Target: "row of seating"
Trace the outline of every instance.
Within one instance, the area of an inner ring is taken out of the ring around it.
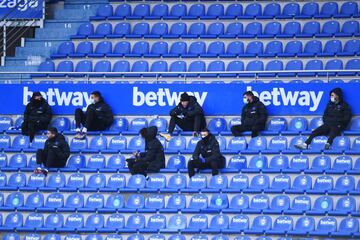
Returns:
[[[51,55],[52,58],[64,58],[68,57],[72,58],[93,57],[143,57],[150,58],[165,57],[163,58],[172,57],[190,58],[197,57],[211,58],[216,57],[226,58],[245,57],[301,57],[309,57],[316,56],[321,57],[344,56],[353,56],[360,55],[360,40],[355,39],[346,41],[343,49],[341,40],[329,40],[323,45],[321,41],[317,40],[307,41],[303,48],[303,42],[298,40],[287,42],[284,49],[282,41],[272,41],[267,43],[265,48],[262,41],[253,41],[248,43],[244,47],[244,42],[238,41],[229,42],[225,44],[222,40],[209,43],[207,47],[205,42],[193,42],[187,48],[187,43],[182,41],[172,43],[169,51],[169,44],[164,41],[160,41],[151,43],[144,41],[138,41],[131,46],[130,42],[126,41],[117,42],[114,47],[111,41],[102,41],[97,43],[94,51],[93,43],[89,41],[79,42],[75,51],[75,46],[73,42],[64,42],[59,45],[57,53]]]
[[[163,19],[167,20],[174,19],[232,19],[236,18],[241,19],[255,18],[260,19],[269,19],[276,18],[280,19],[305,18],[326,18],[333,17],[337,18],[360,17],[357,2],[346,2],[342,3],[341,8],[337,2],[327,2],[322,5],[320,10],[319,4],[315,2],[311,2],[305,3],[302,7],[297,3],[290,2],[281,7],[279,3],[266,3],[268,4],[252,3],[245,6],[240,3],[230,4],[226,6],[220,3],[211,4],[206,6],[202,3],[194,4],[175,4],[170,7],[169,4],[164,3],[158,4],[152,6],[148,4],[138,4],[132,7],[129,3],[124,3],[117,5],[114,12],[113,5],[107,4],[101,6],[97,9],[96,16],[89,18],[93,20],[114,19],[140,20],[138,19]]]
[[[197,194],[190,197],[187,205],[186,194],[173,194],[166,201],[163,195],[157,194],[148,195],[146,198],[140,194],[130,194],[126,200],[122,194],[114,194],[108,195],[106,199],[103,194],[90,194],[87,198],[80,193],[73,193],[65,197],[63,193],[51,193],[46,196],[39,192],[32,193],[25,198],[23,194],[19,192],[13,192],[5,197],[0,193],[0,208],[2,212],[15,210],[25,212],[85,212],[110,213],[114,212],[123,213],[179,213],[215,213],[220,212],[230,214],[262,214],[315,215],[346,216],[350,214],[352,216],[360,216],[360,208],[358,211],[355,198],[351,196],[344,196],[334,200],[332,196],[324,196],[316,197],[312,205],[311,196],[305,195],[296,196],[278,195],[269,196],[266,194],[261,194],[250,196],[243,194],[232,195],[230,202],[229,197],[225,194],[214,194],[210,196],[210,202],[207,195],[203,194]]]
[[[261,131],[263,135],[281,134],[284,135],[309,134],[309,132],[323,124],[322,117],[314,116],[309,122],[307,117],[293,117],[288,120],[282,117],[273,117],[269,119],[265,131]],[[108,130],[103,132],[104,133],[108,132],[114,134],[136,134],[143,128],[150,126],[157,126],[159,132],[167,131],[168,120],[162,117],[150,119],[143,117],[137,117],[130,120],[124,117],[115,117],[113,124]],[[218,117],[210,119],[207,128],[213,133],[220,133],[223,135],[228,135],[231,128],[233,126],[241,123],[241,118],[237,117],[233,118],[227,121],[225,118]],[[54,117],[49,125],[55,127],[61,132],[68,134],[75,133],[70,129],[75,129],[75,120],[71,120],[67,117]],[[0,132],[13,133],[20,133],[20,132],[12,129],[13,127],[20,128],[23,121],[23,117],[19,117],[14,122],[11,117],[5,116],[0,116]],[[356,135],[360,130],[360,118],[354,117],[349,125],[348,129],[343,132],[346,134],[351,134]],[[182,132],[183,135],[188,135],[188,132]]]
[[[100,173],[91,175],[86,182],[84,175],[77,173],[72,174],[66,182],[66,176],[62,173],[51,174],[47,184],[43,175],[34,174],[30,175],[28,181],[24,173],[14,173],[10,175],[7,182],[7,174],[0,173],[1,181],[0,190],[20,190],[31,191],[35,190],[48,191],[66,191],[103,192],[139,192],[143,193],[154,192],[182,192],[186,193],[207,192],[211,192],[258,193],[264,192],[269,193],[295,193],[300,194],[304,193],[313,194],[333,194],[337,195],[341,194],[360,195],[360,179],[356,187],[355,177],[351,176],[342,176],[335,180],[332,176],[328,175],[321,176],[314,178],[314,184],[311,175],[300,175],[294,178],[292,185],[290,175],[281,174],[276,176],[271,180],[268,175],[261,174],[253,176],[250,182],[248,175],[241,174],[236,175],[228,182],[228,178],[224,175],[220,175],[216,177],[212,177],[208,185],[206,175],[198,175],[190,179],[187,185],[187,178],[183,175],[172,175],[167,185],[165,176],[161,174],[152,175],[147,182],[143,175],[135,175],[130,177],[127,183],[124,175],[120,174],[113,174],[107,181],[105,175]]]
[[[348,155],[342,155],[332,158],[326,155],[314,155],[311,166],[309,156],[303,155],[298,155],[292,156],[290,161],[288,155],[277,155],[270,157],[263,155],[256,155],[250,156],[240,155],[229,157],[227,166],[220,172],[227,173],[250,172],[277,173],[299,173],[303,172],[307,174],[311,173],[342,174],[360,174],[360,157],[353,162],[353,158]],[[107,161],[106,155],[95,154],[87,157],[82,154],[75,154],[70,157],[66,168],[60,170],[63,172],[70,172],[74,171],[85,172],[128,172],[125,161],[125,156],[117,154],[109,156]],[[2,171],[32,171],[37,166],[35,155],[33,155],[28,159],[25,154],[16,154],[9,156],[5,153],[0,153],[0,166]],[[168,173],[187,172],[187,159],[182,155],[172,155],[167,161],[165,169],[161,169],[161,172]]]
[[[244,26],[244,24],[239,22],[228,22],[230,23],[215,22],[211,23],[206,29],[206,24],[201,22],[191,23],[177,22],[170,24],[162,22],[149,23],[141,22],[134,24],[127,22],[118,22],[114,28],[111,22],[99,23],[94,31],[94,24],[89,22],[81,24],[78,29],[76,35],[71,36],[72,39],[83,39],[88,38],[92,39],[105,38],[172,38],[170,39],[187,38],[252,38],[256,37],[261,38],[291,38],[295,37],[300,38],[306,38],[319,37],[328,38],[333,36],[338,37],[346,37],[359,36],[359,22],[354,20],[350,20],[340,24],[338,21],[329,21],[325,22],[311,21],[304,23],[294,21],[288,22],[283,26],[280,22],[270,22],[263,26],[262,22],[251,22]]]
[[[14,229],[18,230],[46,232],[60,231],[65,232],[89,232],[104,233],[121,231],[123,233],[174,233],[181,232],[182,234],[211,233],[216,233],[239,234],[239,233],[252,234],[280,235],[284,233],[299,235],[325,236],[329,235],[338,236],[354,236],[359,237],[359,223],[358,219],[350,217],[342,218],[339,224],[335,217],[322,217],[316,221],[313,217],[304,216],[297,219],[287,216],[272,217],[267,215],[262,215],[255,217],[251,222],[248,216],[244,215],[235,215],[231,219],[225,215],[216,215],[211,218],[210,225],[207,215],[201,214],[189,217],[179,214],[173,215],[167,220],[166,216],[161,214],[157,214],[147,217],[141,214],[135,214],[128,216],[126,220],[122,214],[115,213],[107,217],[106,222],[104,215],[93,213],[86,218],[80,213],[74,213],[67,216],[56,213],[45,216],[40,213],[33,213],[28,215],[25,220],[23,214],[17,212],[6,215],[4,225],[0,230],[10,231]]]
[[[225,154],[235,154],[239,153],[254,154],[260,153],[273,154],[279,153],[294,154],[302,152],[293,145],[305,142],[307,138],[303,136],[292,137],[288,144],[288,138],[284,136],[277,136],[273,137],[268,141],[266,137],[257,137],[253,138],[247,143],[245,137],[232,137],[228,142],[224,136],[220,135],[216,137],[219,143],[221,151]],[[94,153],[131,153],[136,150],[142,151],[145,147],[145,140],[138,136],[133,137],[128,141],[125,136],[117,136],[113,137],[108,141],[105,136],[97,136],[92,138],[90,142],[86,139],[80,139],[72,138],[69,143],[71,152]],[[313,139],[308,149],[301,151],[308,154],[312,153],[343,154],[341,153],[351,154],[360,154],[360,138],[354,139],[352,146],[348,137],[344,136],[336,137],[330,149],[324,150],[324,147],[327,142],[327,137],[323,136],[318,136]],[[19,135],[14,138],[12,144],[8,135],[0,135],[0,150],[7,152],[35,152],[43,147],[47,137],[43,135],[37,136],[30,145],[28,137]],[[159,138],[167,154],[174,153],[178,153],[191,154],[194,150],[197,143],[200,139],[199,137],[191,138],[188,142],[184,136],[178,136],[172,138],[168,144],[161,136]]]
[[[24,234],[24,240],[61,240],[63,235],[63,240],[121,240],[125,239],[130,240],[167,240],[186,240],[185,236],[180,234],[176,235],[170,235],[167,237],[162,234],[154,234],[149,236],[145,236],[141,234],[130,234],[127,238],[118,234],[107,234],[109,235],[95,234],[83,235],[77,234],[45,234],[30,233],[28,234]],[[192,233],[191,240],[229,240],[229,237],[226,235],[216,235],[212,236],[204,235],[193,235]],[[20,240],[20,235],[17,233],[5,233],[2,240]],[[256,240],[291,240],[291,238],[286,238],[282,237],[278,238],[273,238],[265,236],[257,237]],[[251,238],[247,236],[238,236],[233,238],[235,240],[251,240]],[[303,238],[303,240],[313,240],[313,238]]]
[[[275,73],[258,73],[258,77],[274,77],[278,76],[282,77],[297,76],[355,76],[360,73],[354,70],[359,70],[360,59],[352,59],[347,61],[345,65],[341,59],[335,59],[327,60],[324,67],[324,61],[316,59],[311,60],[296,60],[288,61],[284,67],[285,63],[281,60],[275,60],[269,61],[264,67],[264,62],[260,60],[253,60],[248,62],[245,67],[244,62],[238,60],[226,62],[219,60],[211,62],[207,64],[203,61],[194,61],[190,62],[182,61],[173,61],[168,68],[168,61],[161,60],[153,62],[149,68],[149,62],[142,60],[135,61],[130,65],[129,61],[123,60],[117,61],[112,65],[111,61],[105,60],[100,60],[93,64],[93,60],[84,60],[78,61],[75,68],[73,62],[68,60],[59,62],[56,67],[54,62],[50,60],[40,63],[38,70],[40,72],[55,72],[51,74],[37,73],[32,75],[35,77],[45,77],[49,76],[58,77],[64,76],[77,77],[83,77],[84,74],[75,72],[89,72],[92,77],[100,77],[109,76],[107,77],[126,76],[138,77],[145,76],[156,76],[155,72],[170,72],[168,73],[159,74],[160,76],[175,77],[183,76],[194,77],[234,77],[238,76],[251,77],[255,75],[254,73],[238,73],[248,71],[253,72],[260,71],[275,71]],[[317,73],[317,70],[330,70],[330,73],[324,72]],[[284,70],[289,71],[296,71],[289,73],[280,73]],[[127,72],[131,72],[135,73],[139,72],[139,74],[123,74]],[[351,71],[337,72],[335,70],[349,70]],[[300,72],[303,70],[310,70],[307,72]],[[217,72],[230,72],[228,73],[215,73]],[[63,72],[74,72],[69,74]],[[97,72],[104,74],[93,74]],[[107,74],[112,72],[116,74]],[[183,74],[175,73],[182,72]]]

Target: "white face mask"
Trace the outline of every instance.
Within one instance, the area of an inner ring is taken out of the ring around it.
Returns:
[[[91,100],[90,98],[90,103],[93,104],[95,104],[95,100],[92,98]]]
[[[330,101],[334,103],[336,102],[336,98],[334,97],[330,97]]]
[[[248,99],[247,98],[243,98],[243,102],[244,104],[248,104]]]
[[[202,140],[203,139],[207,137],[208,136],[202,135],[201,136]]]

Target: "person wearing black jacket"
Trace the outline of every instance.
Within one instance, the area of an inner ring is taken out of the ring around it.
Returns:
[[[212,169],[212,176],[218,175],[220,169],[225,168],[225,157],[221,155],[219,144],[215,136],[210,133],[208,129],[203,129],[201,132],[201,140],[197,144],[192,156],[192,160],[188,162],[188,173],[190,178],[195,175],[195,169],[201,170],[204,169]]]
[[[141,137],[145,139],[145,152],[142,153],[138,152],[133,153],[133,158],[127,159],[128,165],[131,175],[140,174],[145,176],[149,173],[158,173],[161,168],[165,168],[165,160],[164,149],[160,141],[156,137],[158,130],[156,126],[152,126],[150,127],[141,129],[140,132]]]
[[[82,139],[86,137],[87,131],[101,131],[105,130],[110,127],[113,122],[114,117],[112,111],[110,107],[104,100],[99,91],[95,91],[91,93],[91,98],[92,104],[88,105],[87,109],[85,113],[80,108],[76,109],[75,113],[76,131],[77,133],[76,138]],[[81,124],[83,127],[81,130]]]
[[[197,101],[196,97],[190,96],[185,92],[181,94],[180,103],[174,108],[170,112],[171,119],[169,123],[168,134],[159,134],[163,137],[168,141],[169,141],[174,130],[177,124],[183,131],[193,131],[195,136],[203,128],[206,126],[206,122],[203,109]]]
[[[343,94],[341,88],[336,88],[330,91],[330,100],[327,105],[325,111],[323,115],[323,124],[314,130],[312,132],[308,138],[304,143],[296,144],[295,145],[296,148],[303,150],[307,149],[311,142],[314,137],[324,135],[328,135],[328,139],[324,149],[328,150],[332,144],[335,137],[340,135],[342,130],[346,128],[350,121],[352,116],[351,108],[343,98]]]
[[[45,130],[47,129],[52,117],[52,112],[50,106],[42,96],[40,92],[34,92],[29,102],[26,107],[24,114],[24,120],[21,127],[22,134],[29,136],[31,142],[32,142],[37,131],[41,130]]]
[[[241,125],[236,125],[231,127],[231,131],[234,136],[240,136],[242,132],[247,131],[252,131],[251,137],[256,137],[261,130],[265,129],[265,125],[267,120],[267,111],[265,105],[250,91],[248,91],[243,94],[244,104],[245,104],[242,109],[241,120]]]
[[[36,155],[36,160],[37,164],[41,164],[46,167],[44,169],[38,168],[33,172],[38,173],[42,173],[47,175],[48,171],[46,168],[62,168],[66,166],[67,159],[70,155],[70,148],[63,135],[58,133],[57,129],[53,127],[49,127],[47,133],[47,139],[44,145],[44,149],[38,149]]]

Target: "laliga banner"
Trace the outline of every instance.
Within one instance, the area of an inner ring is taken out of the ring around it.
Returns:
[[[4,0],[0,1],[0,18],[2,18],[6,16],[6,19],[41,19],[43,15],[43,1],[45,0]]]
[[[168,115],[171,108],[175,106],[179,101],[181,93],[185,91],[195,96],[203,107],[206,115],[240,115],[243,104],[243,98],[242,94],[246,91],[253,91],[267,107],[269,115],[322,115],[325,107],[329,100],[329,92],[336,87],[342,88],[345,98],[351,106],[354,115],[360,115],[360,106],[357,101],[360,90],[360,84],[353,83],[341,84],[275,84],[268,83],[264,84],[31,84],[27,85],[17,84],[0,84],[0,114],[22,114],[34,90],[41,91],[56,114],[74,114],[75,109],[85,107],[90,103],[90,93],[95,90],[100,91],[108,104],[112,107],[114,114],[121,115]]]

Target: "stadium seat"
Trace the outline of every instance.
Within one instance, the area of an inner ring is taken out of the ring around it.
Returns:
[[[96,20],[103,20],[113,15],[113,6],[110,4],[106,4],[99,6],[96,12],[96,16],[95,17],[91,17],[91,19]]]
[[[176,156],[171,156],[167,162],[167,169],[172,169],[177,171],[181,169],[185,169],[186,165],[186,160],[184,156],[180,155],[174,155]]]
[[[152,8],[151,19],[157,19],[162,18],[168,16],[169,12],[169,9],[167,4],[157,4]],[[148,16],[147,18],[149,18]]]
[[[255,18],[262,15],[262,5],[261,5],[258,3],[252,3],[254,4],[250,4],[246,6],[244,13],[244,17],[249,18]]]
[[[342,219],[339,225],[338,229],[336,233],[334,233],[334,236],[350,236],[358,233],[359,229],[359,223],[358,219],[351,217],[347,217],[349,218]]]
[[[66,57],[75,52],[75,47],[73,42],[67,41],[62,43],[61,43],[58,48],[57,53],[53,54],[52,53],[52,58],[62,58]]]
[[[225,34],[223,37],[228,38],[233,38],[237,36],[242,36],[243,34],[243,24],[241,23],[233,22],[235,23],[231,23],[227,26]]]
[[[312,18],[317,15],[319,14],[319,4],[314,2],[307,2],[302,6],[301,15],[302,18]]]
[[[305,217],[302,217],[298,218],[292,231],[290,231],[290,234],[299,235],[305,235],[315,230],[315,221],[313,217],[303,216]]]
[[[71,211],[76,211],[74,210],[79,209],[83,208],[84,204],[84,196],[82,194],[76,193],[70,194],[67,198],[65,205],[65,207]]]
[[[116,24],[114,30],[112,34],[107,35],[108,38],[120,38],[126,36],[131,36],[131,27],[129,23],[127,22],[123,22]]]
[[[258,216],[254,218],[251,228],[247,231],[244,231],[251,234],[252,233],[254,234],[259,233],[263,233],[271,229],[272,224],[272,220],[271,217],[267,216]]]
[[[280,17],[287,18],[292,18],[300,15],[300,7],[298,3],[289,3],[284,6],[283,5],[282,16]]]

